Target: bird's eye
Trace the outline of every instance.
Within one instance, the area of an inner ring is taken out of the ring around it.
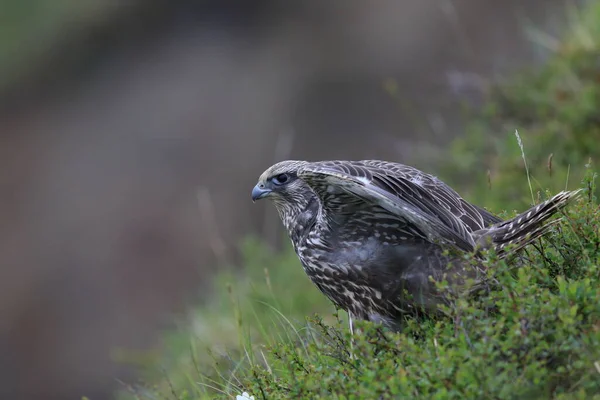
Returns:
[[[277,185],[282,185],[286,183],[289,179],[289,175],[285,173],[281,174],[280,174],[272,178],[272,182]]]

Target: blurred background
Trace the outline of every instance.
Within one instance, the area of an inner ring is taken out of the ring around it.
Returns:
[[[0,398],[4,399],[73,399],[85,395],[93,400],[111,398],[118,380],[134,379],[134,371],[112,361],[114,348],[143,349],[155,347],[161,330],[169,327],[171,316],[211,295],[209,279],[221,266],[237,263],[239,239],[257,233],[277,246],[281,235],[274,210],[250,201],[250,191],[262,171],[279,159],[349,159],[378,158],[413,164],[432,172],[450,140],[462,132],[465,122],[464,104],[476,107],[490,85],[518,69],[542,63],[567,21],[567,8],[580,2],[563,0],[456,0],[304,1],[300,2],[209,0],[199,1],[3,0],[0,9],[0,183],[2,188],[0,242]]]

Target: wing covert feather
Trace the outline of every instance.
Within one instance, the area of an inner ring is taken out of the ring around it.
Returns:
[[[438,179],[411,167],[400,164],[378,161],[367,160],[363,161],[330,161],[310,163],[300,168],[298,174],[317,194],[325,203],[332,192],[340,189],[353,194],[366,202],[381,206],[390,212],[400,215],[415,224],[433,240],[440,239],[454,244],[461,249],[469,251],[473,249],[474,243],[470,233],[487,225],[479,211],[473,206],[467,203],[454,191]]]

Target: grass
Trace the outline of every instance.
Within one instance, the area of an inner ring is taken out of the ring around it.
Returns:
[[[541,69],[526,71],[492,89],[485,110],[474,116],[466,134],[454,141],[448,162],[437,167],[442,177],[470,200],[508,218],[562,189],[583,187],[583,196],[563,212],[563,220],[550,234],[527,249],[523,266],[517,268],[489,254],[488,270],[495,283],[491,290],[478,296],[459,295],[443,319],[406,319],[404,331],[394,334],[360,322],[354,322],[360,330],[351,342],[345,313],[338,313],[308,280],[290,246],[278,253],[254,238],[242,244],[245,262],[243,273],[233,269],[214,278],[214,300],[191,313],[178,331],[167,334],[165,352],[147,371],[140,386],[124,388],[121,398],[156,399],[177,399],[232,398],[246,391],[258,399],[320,398],[545,399],[600,399],[600,220],[596,175],[592,161],[600,156],[600,63],[600,2],[591,2],[582,12],[572,11],[572,28],[565,38],[552,40],[555,54]]]
[[[181,322],[181,328],[165,337],[167,351],[160,360],[161,367],[147,375],[146,379],[160,382],[157,391],[166,397],[171,391],[171,387],[178,388],[177,393],[184,387],[195,398],[203,398],[205,392],[221,391],[242,393],[238,377],[255,361],[264,357],[255,345],[267,343],[266,339],[288,341],[298,337],[297,331],[305,322],[305,316],[315,312],[325,315],[325,321],[333,322],[335,310],[306,277],[292,250],[277,253],[257,239],[249,238],[240,247],[245,259],[245,267],[243,271],[232,269],[217,276],[212,284],[215,294],[211,302],[192,312],[187,320]]]

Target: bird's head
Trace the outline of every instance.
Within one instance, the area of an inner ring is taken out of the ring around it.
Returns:
[[[298,216],[306,210],[309,204],[316,196],[307,184],[297,176],[297,170],[308,162],[304,161],[288,160],[274,164],[262,173],[252,191],[252,199],[254,202],[262,198],[270,199],[274,204],[284,224],[289,230],[293,224],[297,223]]]
[[[257,183],[252,191],[252,199],[254,202],[260,199],[267,198],[273,201],[277,207],[302,202],[306,196],[312,193],[307,184],[300,179],[298,179],[297,172],[299,168],[306,164],[306,161],[286,160],[275,164],[264,171],[259,178]]]

